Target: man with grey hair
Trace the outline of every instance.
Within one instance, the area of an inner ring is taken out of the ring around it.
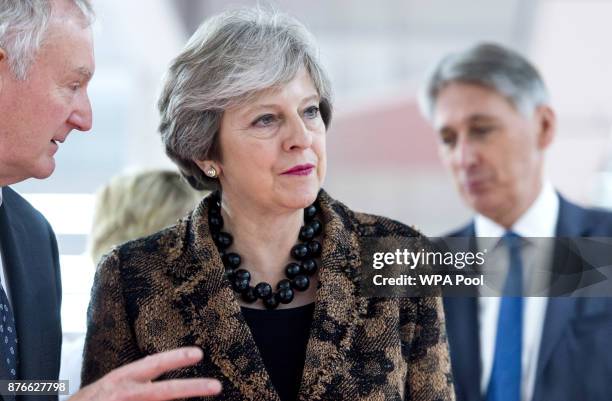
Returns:
[[[0,398],[7,400],[55,400],[58,396],[16,395],[7,393],[6,381],[23,380],[49,381],[58,379],[61,341],[60,309],[61,291],[58,252],[54,234],[44,217],[8,186],[29,178],[47,178],[55,168],[54,154],[73,129],[87,132],[92,126],[92,113],[86,87],[95,69],[91,29],[92,9],[89,0],[0,0],[0,251],[0,281],[0,380]],[[197,363],[203,357],[199,348],[182,348],[147,357],[113,371],[75,394],[71,400],[164,400],[217,394],[221,388],[217,380],[206,379],[152,381],[168,371]]]
[[[504,297],[449,297],[444,300],[453,373],[458,401],[545,401],[608,400],[612,391],[609,378],[612,356],[604,350],[612,337],[612,305],[609,298],[533,297],[506,296],[510,293],[526,294],[534,275],[533,269],[523,269],[523,258],[532,238],[610,236],[612,232],[612,213],[582,208],[564,199],[543,176],[544,156],[555,135],[555,117],[544,82],[535,68],[522,55],[496,44],[479,44],[460,53],[449,55],[438,64],[427,83],[421,107],[437,132],[440,158],[452,174],[459,194],[476,215],[471,223],[448,236],[473,238],[469,241],[478,247],[484,237],[502,238],[496,246],[505,256]],[[551,267],[546,284],[552,283],[558,268],[565,262],[559,242],[555,242],[545,256]]]

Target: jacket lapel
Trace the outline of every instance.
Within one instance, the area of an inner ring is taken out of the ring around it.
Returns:
[[[556,346],[566,328],[575,315],[576,310],[576,306],[578,299],[574,297],[549,297],[543,330],[537,369],[536,378],[541,376],[543,371],[551,357]],[[557,242],[555,246],[553,257],[553,273],[558,266],[565,266],[567,249],[563,249],[562,243],[564,238],[574,238],[586,236],[586,228],[583,223],[582,210],[576,206],[566,201],[563,197],[559,196],[560,201],[559,214],[556,231]],[[534,390],[534,401],[538,393],[538,384],[536,380],[536,387]]]
[[[2,248],[2,258],[3,268],[10,288],[12,301],[12,309],[15,315],[15,321],[19,344],[18,350],[20,358],[19,365],[20,373],[18,379],[23,376],[25,358],[21,357],[24,350],[24,334],[27,329],[21,314],[27,312],[21,308],[17,299],[19,293],[22,289],[16,287],[14,277],[16,273],[23,270],[23,265],[21,255],[15,245],[17,236],[24,230],[18,222],[13,222],[8,213],[5,206],[6,200],[5,198],[3,204],[0,208],[0,244]],[[5,401],[15,400],[15,397],[10,395],[3,395]]]
[[[39,250],[35,247],[44,245],[32,244],[32,238],[23,220],[31,217],[18,214],[21,206],[14,201],[10,188],[4,188],[3,204],[0,208],[0,242],[2,246],[4,268],[7,276],[17,328],[19,361],[19,377],[31,379],[48,377],[55,374],[59,361],[60,348],[57,339],[60,334],[56,315],[47,309],[58,306],[52,289],[59,278],[51,276],[52,260],[36,260]]]
[[[480,379],[481,375],[481,359],[479,333],[477,294],[473,297],[460,296],[456,297],[445,297],[444,304],[446,320],[453,373],[456,377],[456,392],[459,400],[468,401],[476,401],[481,399]],[[475,230],[473,222],[465,227],[451,234],[450,237],[466,239],[470,241],[469,248],[475,249]]]
[[[319,271],[320,286],[316,294],[315,306],[306,353],[304,369],[298,399],[303,400],[324,400],[327,387],[334,382],[338,372],[345,371],[341,368],[352,339],[355,326],[360,320],[360,315],[366,312],[367,305],[364,298],[357,295],[358,287],[356,283],[358,272],[361,265],[361,246],[351,212],[341,204],[333,200],[322,190],[318,198],[325,229],[322,246],[321,267]]]
[[[186,253],[179,255],[183,259],[177,268],[175,263],[169,263],[169,272],[179,284],[175,290],[174,303],[188,329],[191,343],[202,347],[204,351],[204,363],[214,363],[233,385],[243,398],[252,400],[258,398],[280,401],[274,389],[250,330],[241,313],[240,305],[224,275],[224,267],[217,249],[210,236],[207,217],[209,197],[193,213],[187,228],[187,236]],[[196,366],[194,375],[201,376],[203,372],[199,373]]]
[[[481,372],[481,363],[477,308],[477,297],[455,297],[444,299],[446,321],[453,373],[456,377],[455,382],[458,399],[467,401],[480,400],[481,396],[480,384]]]

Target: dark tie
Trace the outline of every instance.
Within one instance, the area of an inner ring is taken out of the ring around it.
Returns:
[[[521,391],[521,366],[522,344],[523,308],[522,288],[523,278],[523,269],[521,257],[521,238],[513,232],[507,232],[502,239],[509,251],[509,269],[504,288],[504,295],[501,299],[497,329],[493,366],[487,392],[486,401],[520,401]]]
[[[18,358],[16,325],[15,324],[14,316],[4,289],[0,285],[0,356],[2,359],[0,362],[0,374],[2,379],[7,380],[17,380],[17,364]]]

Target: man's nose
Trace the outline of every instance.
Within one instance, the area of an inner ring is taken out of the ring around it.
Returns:
[[[478,158],[478,151],[475,144],[470,141],[470,140],[465,138],[461,138],[458,142],[454,154],[454,160],[456,165],[460,167],[466,168],[472,166],[477,162]]]
[[[89,131],[92,127],[92,110],[90,100],[86,93],[80,101],[74,111],[70,114],[68,122],[76,129],[80,131]]]

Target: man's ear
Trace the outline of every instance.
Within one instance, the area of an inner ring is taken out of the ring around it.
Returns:
[[[3,84],[4,80],[6,79],[6,75],[9,71],[8,64],[8,59],[6,51],[2,48],[0,48],[0,93],[2,92]]]
[[[538,147],[542,150],[548,148],[554,139],[556,132],[556,115],[550,106],[546,105],[539,105],[535,111],[535,115],[538,126]]]

